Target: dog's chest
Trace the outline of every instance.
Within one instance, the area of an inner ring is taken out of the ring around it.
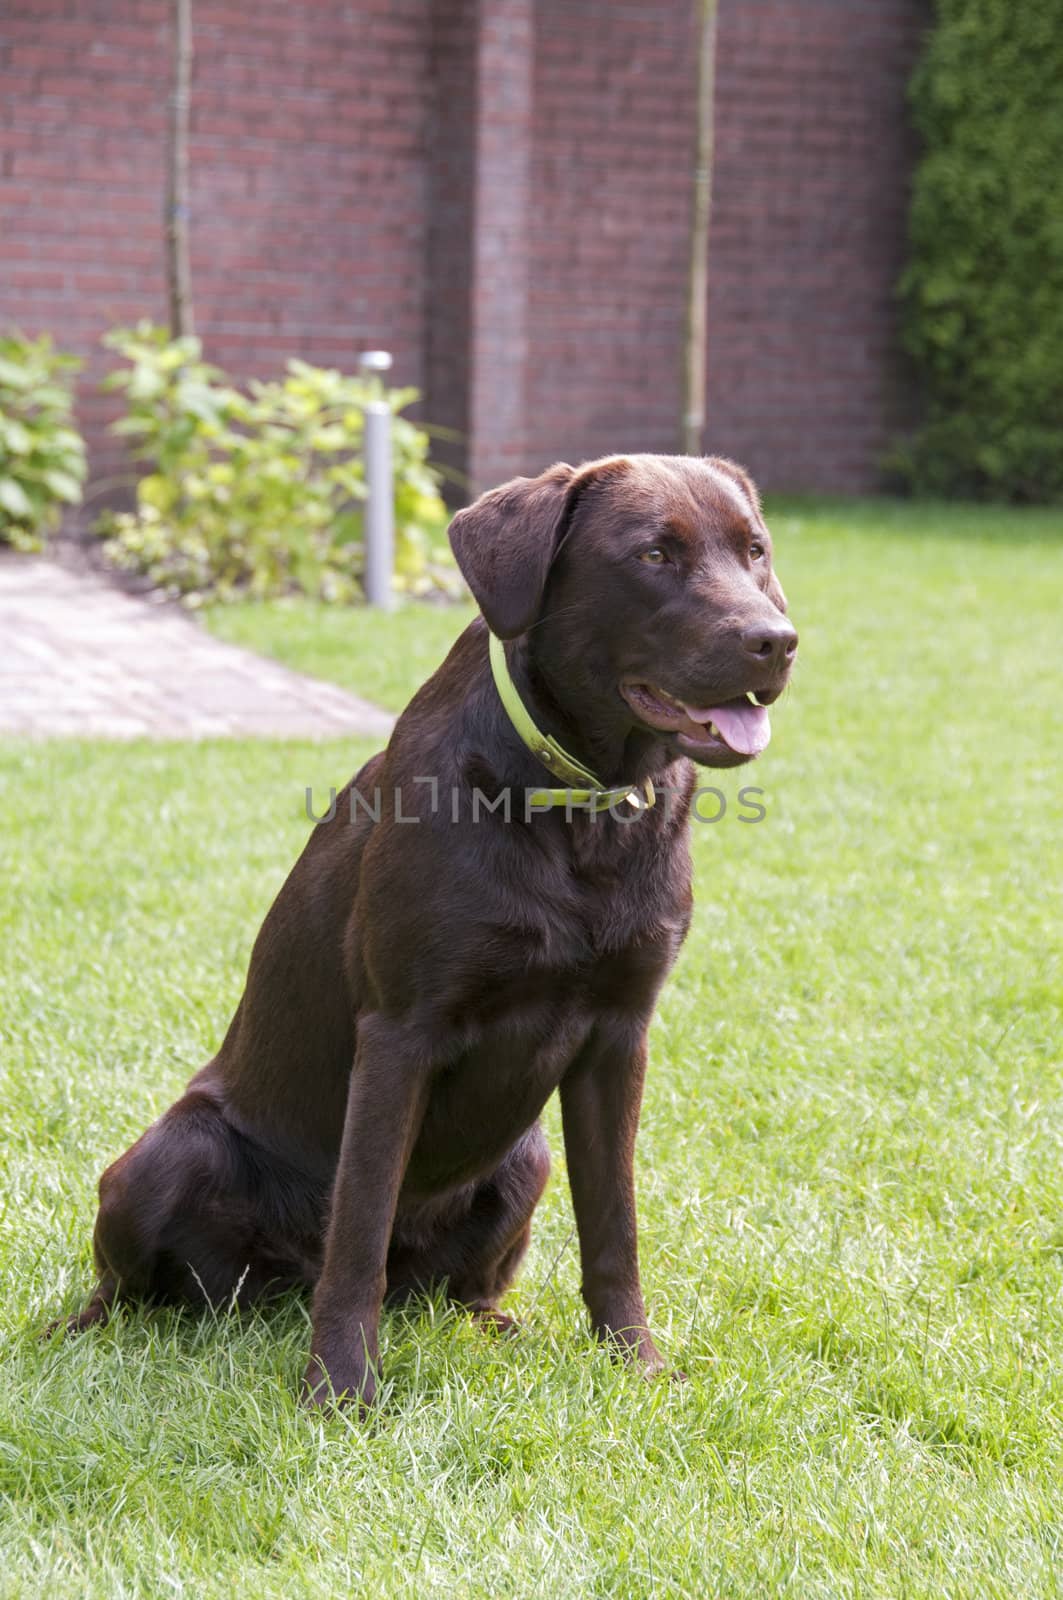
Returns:
[[[632,1018],[631,1037],[648,1021],[659,989],[685,933],[690,898],[682,873],[621,874],[600,862],[584,870],[557,871],[555,862],[539,881],[525,881],[502,917],[497,903],[461,949],[453,942],[447,976],[445,1010],[434,1015],[432,1037],[449,1041],[448,1059],[435,1078],[417,1163],[426,1186],[487,1170],[530,1124],[607,1018],[612,1029],[621,1013]]]
[[[690,910],[690,861],[685,834],[671,829],[663,840],[650,818],[639,818],[622,826],[585,819],[573,829],[562,863],[552,867],[535,898],[538,924],[546,951],[567,943],[569,959],[578,967],[594,969],[599,978],[641,964],[640,952],[659,949],[673,931],[685,932]]]
[[[571,856],[560,871],[555,861],[540,877],[527,880],[504,921],[493,923],[466,975],[472,994],[463,1014],[507,1025],[527,1007],[544,1007],[556,1016],[559,1028],[566,1028],[570,1010],[592,1020],[599,1010],[646,1011],[681,945],[690,917],[689,861],[683,853],[633,852],[627,860],[606,853],[580,861]]]

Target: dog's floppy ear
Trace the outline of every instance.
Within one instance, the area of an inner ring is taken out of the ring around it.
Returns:
[[[457,513],[450,524],[449,537],[459,567],[491,631],[502,639],[512,638],[527,630],[539,615],[550,566],[566,526],[571,507],[569,492],[576,476],[573,467],[560,462],[535,478],[518,478],[482,495],[473,505]]]

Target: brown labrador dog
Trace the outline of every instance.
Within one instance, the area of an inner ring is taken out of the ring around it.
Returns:
[[[558,1088],[586,1301],[595,1332],[648,1371],[662,1365],[646,1320],[638,1269],[633,1164],[651,1012],[688,927],[692,902],[687,820],[695,768],[739,766],[768,742],[768,705],[786,685],[796,648],[755,487],[742,469],[724,460],[635,455],[554,468],[487,493],[452,521],[452,548],[481,611],[400,718],[389,743],[341,794],[333,816],[317,825],[256,938],[245,991],[217,1056],[193,1078],[185,1094],[102,1177],[94,1244],[100,1282],[72,1329],[106,1319],[117,1298],[238,1305],[291,1285],[314,1285],[312,1347],[303,1390],[309,1401],[374,1397],[381,1303],[441,1286],[453,1301],[505,1326],[498,1302],[524,1254],[550,1162],[538,1115]],[[504,642],[510,680],[537,726],[616,793],[605,809],[525,799],[551,778],[504,708],[489,661],[488,630]]]

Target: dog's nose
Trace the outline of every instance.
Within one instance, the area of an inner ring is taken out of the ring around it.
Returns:
[[[775,668],[780,668],[790,661],[796,653],[798,645],[798,633],[789,620],[781,617],[760,623],[743,631],[741,638],[743,648],[746,653]]]

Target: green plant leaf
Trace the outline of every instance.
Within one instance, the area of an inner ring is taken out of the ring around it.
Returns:
[[[12,417],[0,415],[0,432],[5,450],[14,455],[28,455],[34,447],[34,439],[29,429],[16,419]]]
[[[33,380],[32,375],[27,366],[22,366],[17,361],[6,357],[0,357],[0,390],[6,388],[19,393],[23,393],[30,388]]]
[[[42,475],[42,481],[59,499],[71,504],[79,503],[82,497],[81,483],[75,475],[57,468],[46,470]]]
[[[0,477],[0,506],[15,519],[28,519],[33,516],[34,506],[23,486],[15,477]]]

